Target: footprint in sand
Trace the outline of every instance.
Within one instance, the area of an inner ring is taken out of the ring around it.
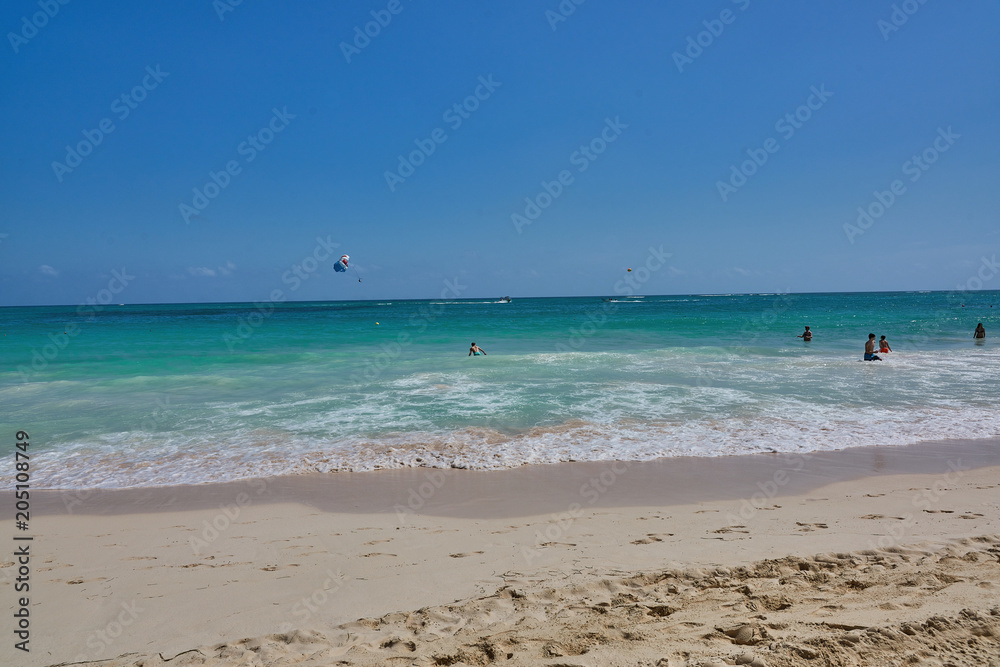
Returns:
[[[739,530],[746,528],[746,526],[740,525],[735,525],[733,526],[729,526],[723,527],[712,532],[717,534],[736,533],[740,533],[749,534],[749,530]]]
[[[361,557],[367,558],[369,557],[382,556],[399,557],[395,554],[386,553],[378,552],[374,552],[370,553],[361,555]]]
[[[878,494],[865,494],[865,497],[870,497],[872,498],[881,497],[885,495],[880,493]]]
[[[98,581],[104,581],[107,579],[104,577],[97,577],[99,578],[89,579],[90,580],[76,579],[65,582],[70,585],[76,585],[80,584],[93,582]]]
[[[673,534],[647,534],[646,537],[636,540],[632,541],[631,544],[636,545],[641,545],[654,543],[659,542],[663,542],[662,537],[666,537],[673,536]]]
[[[59,564],[52,567],[46,568],[39,568],[38,572],[46,572],[61,568],[72,567],[72,565],[68,564]],[[48,562],[53,562],[51,561],[45,561]],[[11,567],[13,564],[11,562]]]
[[[983,514],[975,513],[969,513],[961,515],[960,516],[959,518],[964,519],[974,519],[979,518],[984,516]]]
[[[828,525],[824,523],[808,523],[796,522],[796,525],[800,527],[798,532],[809,532],[818,529],[827,529]]]
[[[449,554],[449,557],[456,558],[463,558],[475,555],[480,555],[484,553],[483,551],[476,551],[474,552]]]
[[[809,614],[812,616],[828,617],[840,614],[845,607],[841,605],[825,605]]]
[[[369,546],[374,545],[380,543],[385,543],[393,541],[390,539],[381,539],[379,540],[374,540],[364,543],[365,546]]]
[[[922,512],[934,514],[940,513],[951,514],[955,512],[952,510],[926,510],[926,509]]]
[[[885,516],[880,514],[869,514],[860,517],[858,518],[863,519],[876,520],[885,518]]]

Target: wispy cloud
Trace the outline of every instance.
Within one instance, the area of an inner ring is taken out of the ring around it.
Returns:
[[[58,277],[60,272],[51,266],[43,264],[38,267],[39,272],[45,276],[54,277]]]
[[[230,276],[236,271],[236,264],[230,260],[227,260],[226,264],[215,269],[207,267],[189,267],[187,270],[190,275],[196,277],[217,277],[221,276],[225,277]]]

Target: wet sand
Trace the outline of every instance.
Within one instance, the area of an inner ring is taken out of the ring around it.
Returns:
[[[67,514],[80,515],[199,510],[233,502],[241,492],[253,497],[255,504],[295,503],[334,513],[392,513],[402,508],[428,515],[467,518],[496,518],[533,515],[564,511],[572,501],[595,507],[657,506],[749,498],[755,494],[782,495],[801,493],[830,483],[872,476],[899,474],[935,474],[948,469],[948,461],[967,469],[1000,465],[1000,440],[952,440],[890,448],[862,447],[826,452],[765,454],[716,457],[676,457],[643,462],[582,462],[532,466],[498,471],[403,469],[358,473],[319,474],[269,478],[226,483],[115,490],[54,491],[40,490],[33,494],[32,511],[38,515]]]

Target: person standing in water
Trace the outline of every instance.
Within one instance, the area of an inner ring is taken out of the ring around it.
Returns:
[[[979,339],[985,339],[986,335],[982,322],[980,322],[975,330],[974,334],[974,338]]]
[[[884,353],[891,352],[891,349],[884,335],[879,339],[879,352]]]
[[[472,341],[468,356],[473,356],[473,355],[477,356],[481,355],[486,356],[486,352],[481,348],[477,346],[475,342]]]
[[[873,352],[875,352],[876,337],[874,333],[870,333],[868,340],[865,345],[864,361],[883,360]]]
[[[801,334],[796,337],[802,338],[806,342],[811,341],[812,337],[812,333],[809,326],[805,326],[805,331]]]

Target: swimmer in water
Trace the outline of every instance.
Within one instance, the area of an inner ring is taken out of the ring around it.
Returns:
[[[873,352],[875,352],[876,337],[874,333],[870,333],[868,340],[865,345],[864,361],[868,361],[883,360]]]
[[[975,330],[974,334],[974,338],[979,339],[985,339],[986,335],[984,327],[981,321]]]
[[[802,338],[806,342],[811,341],[812,333],[809,326],[805,326],[805,331],[801,334],[796,337]]]
[[[884,335],[880,337],[879,346],[879,352],[884,353],[891,352],[891,349]]]
[[[481,347],[477,346],[475,342],[472,341],[468,356],[479,356],[480,354],[484,356],[487,354]]]

